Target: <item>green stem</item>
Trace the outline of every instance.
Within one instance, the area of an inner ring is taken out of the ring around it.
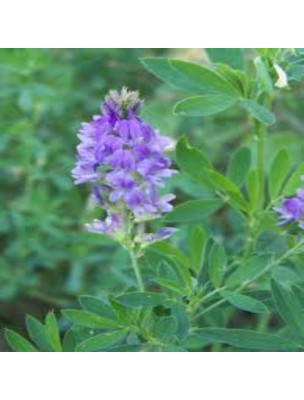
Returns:
[[[244,250],[243,256],[241,260],[241,263],[245,262],[247,259],[253,252],[255,248],[256,232],[256,221],[255,219],[251,217],[249,224],[249,237],[247,238],[247,242],[246,246]]]
[[[133,250],[129,250],[129,252],[133,269],[137,280],[138,286],[141,292],[144,292],[145,290],[144,284],[143,281],[139,267],[138,262],[138,258],[134,252]]]
[[[260,209],[263,209],[264,201],[264,189],[265,182],[264,173],[265,167],[264,163],[265,157],[265,137],[266,127],[262,124],[260,122],[256,122],[255,136],[256,140],[256,150],[257,164],[257,168],[259,180],[259,190],[260,204],[259,202]]]
[[[249,235],[248,242],[244,251],[243,258],[244,262],[248,257],[254,251],[255,247],[256,238],[258,234],[258,228],[261,216],[264,214],[265,194],[265,148],[266,126],[261,123],[257,121],[254,124],[254,135],[256,142],[256,165],[258,177],[258,197],[259,201],[250,216],[249,225]],[[268,104],[270,107],[270,100]]]
[[[200,317],[210,311],[216,308],[226,302],[226,299],[222,299],[218,301],[210,306],[206,308],[201,312],[197,314],[194,318],[195,319],[196,319]]]
[[[255,136],[257,143],[256,147],[257,165],[258,174],[260,182],[260,188],[259,192],[260,196],[260,210],[264,210],[263,209],[265,198],[264,192],[265,190],[265,142],[266,132],[267,126],[256,120],[255,125]],[[267,109],[271,108],[273,98],[270,94],[264,98],[263,104]]]
[[[195,310],[202,304],[206,302],[208,300],[216,295],[221,291],[226,289],[226,287],[224,285],[223,287],[215,289],[206,295],[197,302],[195,304]]]

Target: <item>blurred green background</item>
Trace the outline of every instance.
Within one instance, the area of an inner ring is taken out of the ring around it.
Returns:
[[[193,61],[204,60],[203,50],[199,49],[1,49],[0,54],[0,102],[1,106],[0,153],[0,183],[1,187],[0,232],[1,255],[0,260],[0,328],[7,326],[22,328],[25,313],[41,317],[49,309],[73,303],[78,295],[84,293],[97,294],[103,291],[118,290],[132,282],[126,254],[111,241],[101,236],[87,233],[83,230],[83,223],[96,215],[96,210],[92,210],[88,201],[88,188],[74,186],[69,173],[74,163],[77,134],[80,124],[99,112],[99,104],[108,90],[126,86],[133,90],[139,90],[146,101],[141,116],[164,134],[176,138],[183,134],[188,134],[190,142],[197,145],[210,156],[219,169],[225,169],[231,152],[246,141],[250,147],[249,124],[238,110],[230,110],[212,118],[196,118],[188,119],[172,115],[172,106],[181,97],[178,92],[163,84],[151,75],[141,66],[139,58],[147,56],[171,56]],[[274,108],[279,121],[269,133],[267,157],[269,164],[277,149],[288,147],[294,156],[294,161],[301,160],[303,153],[303,90],[300,86],[296,91],[284,92],[284,96],[277,98]],[[243,231],[236,217],[229,214],[228,219],[220,213],[212,223],[212,230],[219,235],[225,236],[227,245],[232,251]],[[177,203],[193,197],[208,197],[208,191],[198,190],[189,178],[179,175],[169,182],[167,190],[173,190],[177,195]],[[182,242],[183,230],[176,239]]]

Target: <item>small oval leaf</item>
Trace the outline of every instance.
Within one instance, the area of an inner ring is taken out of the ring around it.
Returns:
[[[215,212],[222,205],[222,201],[218,199],[205,199],[203,200],[191,200],[183,203],[176,206],[172,212],[165,217],[165,220],[168,222],[191,223],[195,221],[198,221],[206,218],[206,216]]]
[[[224,290],[220,292],[220,295],[232,305],[237,308],[243,310],[248,311],[252,313],[263,313],[268,312],[268,310],[266,306],[260,301],[253,298],[249,296],[237,293]]]
[[[79,344],[76,348],[76,352],[88,352],[101,351],[109,348],[122,341],[126,335],[126,331],[120,330],[119,331],[109,332],[99,334],[95,336],[89,338]]]
[[[269,194],[271,199],[275,199],[279,193],[286,178],[288,174],[290,167],[290,161],[288,153],[285,149],[281,149],[276,156],[271,164],[269,175],[268,184]]]
[[[16,352],[37,352],[37,349],[26,339],[22,336],[12,330],[6,329],[5,332],[5,337],[8,343],[12,350]]]
[[[241,100],[240,105],[245,109],[256,119],[262,123],[266,125],[271,125],[275,123],[276,119],[274,114],[266,108],[253,100]]]
[[[77,325],[84,326],[90,328],[106,328],[111,329],[120,327],[118,323],[108,319],[102,317],[96,314],[87,311],[81,310],[67,309],[62,311],[62,315]]]
[[[265,351],[292,351],[297,350],[297,345],[285,338],[280,336],[257,332],[252,330],[216,328],[202,328],[197,333],[198,335],[213,342],[225,343],[235,347],[244,348],[252,350]]]
[[[200,116],[208,116],[216,114],[225,110],[236,104],[236,98],[230,96],[218,94],[219,95],[212,95],[196,96],[192,97],[182,100],[175,104],[173,110],[174,114],[187,116],[191,117]]]
[[[133,292],[124,294],[121,295],[116,297],[115,300],[116,301],[121,304],[127,307],[154,307],[166,303],[167,299],[166,295],[161,293],[147,292]]]

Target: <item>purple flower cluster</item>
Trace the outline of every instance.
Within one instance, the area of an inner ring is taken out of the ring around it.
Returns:
[[[297,222],[299,227],[304,230],[304,189],[300,187],[297,191],[296,196],[288,198],[284,198],[280,206],[273,208],[279,215],[279,221],[278,225],[282,225],[294,222]],[[300,178],[304,181],[304,176]]]
[[[142,105],[137,92],[131,92],[124,88],[119,92],[111,91],[101,106],[101,115],[94,116],[91,122],[83,123],[79,135],[80,143],[77,147],[77,161],[72,173],[75,184],[92,183],[92,198],[107,211],[107,218],[103,221],[96,220],[86,226],[89,231],[113,235],[112,234],[125,228],[127,218],[137,222],[150,220],[172,210],[171,200],[176,197],[172,194],[168,194],[159,198],[158,188],[164,185],[164,179],[172,176],[175,171],[170,168],[171,161],[164,153],[167,147],[172,145],[172,140],[162,136],[149,125],[137,117]],[[167,230],[164,236],[168,237]]]

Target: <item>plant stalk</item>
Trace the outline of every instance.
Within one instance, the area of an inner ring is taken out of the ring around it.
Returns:
[[[130,258],[131,258],[131,262],[136,278],[138,285],[140,291],[144,293],[145,289],[142,277],[139,266],[138,262],[138,258],[133,250],[129,250]]]
[[[257,143],[256,150],[257,164],[257,168],[259,180],[259,199],[260,197],[259,205],[259,209],[262,210],[264,205],[265,195],[264,197],[265,183],[265,176],[264,172],[265,168],[265,132],[266,130],[264,125],[258,122],[256,124],[255,136]]]

